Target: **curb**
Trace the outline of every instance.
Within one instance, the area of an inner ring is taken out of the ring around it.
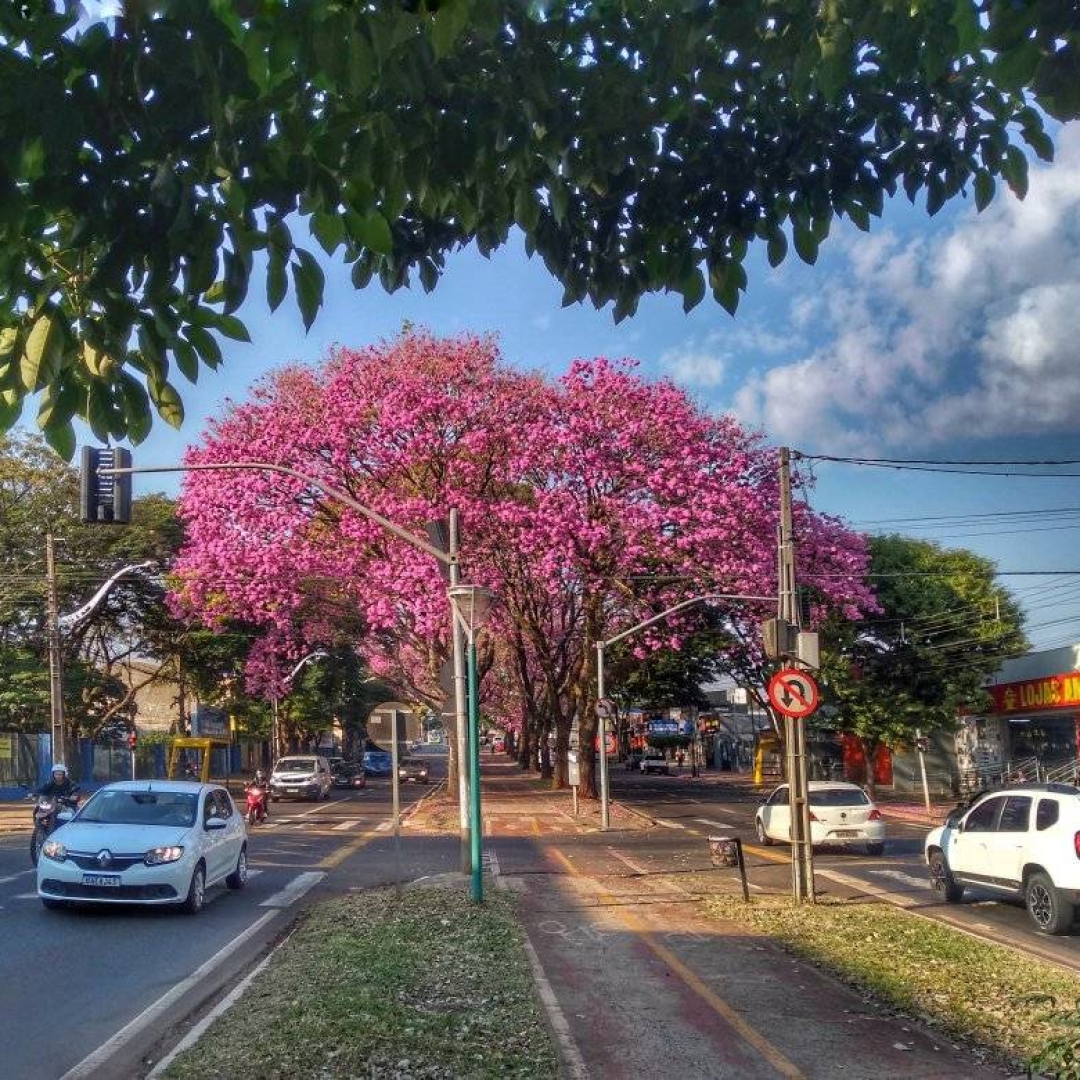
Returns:
[[[617,800],[612,800],[612,805],[618,805],[620,809],[649,823],[650,826],[657,826],[657,821],[648,815],[625,804]]]

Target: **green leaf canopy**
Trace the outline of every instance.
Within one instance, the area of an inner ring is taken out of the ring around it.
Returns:
[[[930,212],[971,188],[985,206],[1000,175],[1021,196],[1027,183],[1020,141],[1045,158],[1053,152],[1037,108],[1061,120],[1080,114],[1080,37],[1073,3],[1000,0],[740,0],[646,3],[641,0],[383,0],[365,5],[325,0],[128,0],[118,17],[92,18],[68,2],[0,5],[0,410],[0,430],[16,422],[26,397],[43,392],[39,423],[62,453],[73,447],[70,420],[84,416],[100,435],[140,440],[153,414],[179,424],[183,408],[169,378],[173,365],[189,380],[222,359],[215,335],[246,336],[235,316],[258,272],[273,308],[292,290],[309,327],[322,305],[323,274],[290,230],[303,221],[320,247],[351,265],[354,285],[435,285],[448,253],[471,241],[488,254],[517,227],[573,301],[587,299],[623,318],[651,291],[676,290],[690,308],[710,289],[714,300],[733,312],[748,282],[742,265],[751,242],[763,240],[775,265],[791,246],[812,263],[834,217],[847,215],[862,229],[900,185],[913,200],[924,190]],[[132,391],[130,371],[147,392]]]

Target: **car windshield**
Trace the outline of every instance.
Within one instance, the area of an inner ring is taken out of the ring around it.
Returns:
[[[409,767],[423,767],[424,763],[418,759],[408,758],[401,762],[402,766]]]
[[[352,775],[358,772],[360,767],[354,763],[341,762],[337,765],[332,767],[334,772],[340,775]]]
[[[809,802],[811,806],[824,807],[859,806],[866,805],[871,801],[864,792],[858,789],[833,788],[820,790],[811,790],[809,794]]]
[[[78,817],[79,822],[89,823],[135,825],[155,825],[179,827],[191,827],[195,823],[198,800],[198,794],[185,792],[140,790],[102,790],[88,802]]]
[[[311,758],[287,758],[278,762],[275,771],[280,772],[314,772],[316,767],[315,760]]]
[[[389,752],[380,752],[366,752],[364,755],[364,761],[377,761],[389,759],[391,756]]]

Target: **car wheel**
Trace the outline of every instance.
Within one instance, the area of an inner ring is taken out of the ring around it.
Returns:
[[[44,907],[49,910],[62,910],[67,907],[67,903],[61,900],[49,897],[41,897],[41,900]]]
[[[1041,932],[1052,935],[1063,934],[1069,930],[1073,922],[1074,908],[1072,904],[1062,899],[1048,874],[1040,871],[1031,875],[1027,882],[1025,890],[1025,900],[1028,913],[1033,922]]]
[[[767,834],[761,819],[757,817],[755,824],[758,841],[765,846],[771,846],[774,842]]]
[[[226,884],[228,888],[235,890],[240,890],[246,885],[248,874],[246,845],[241,848],[239,853],[235,870],[231,874],[226,877]]]
[[[885,843],[882,841],[867,842],[866,849],[868,856],[880,856],[884,853],[885,847]]]
[[[957,903],[962,899],[964,892],[964,885],[956,881],[949,869],[943,853],[935,850],[930,856],[929,865],[932,889],[943,893],[945,900],[950,903]]]
[[[201,862],[195,869],[193,873],[187,896],[182,903],[182,907],[185,913],[192,915],[197,914],[203,907],[205,896],[205,870]]]

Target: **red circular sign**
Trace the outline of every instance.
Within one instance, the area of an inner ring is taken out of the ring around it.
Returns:
[[[817,708],[819,701],[819,692],[816,682],[808,673],[792,668],[784,668],[777,672],[771,679],[768,685],[768,698],[773,707],[786,716],[801,718],[809,715]]]

